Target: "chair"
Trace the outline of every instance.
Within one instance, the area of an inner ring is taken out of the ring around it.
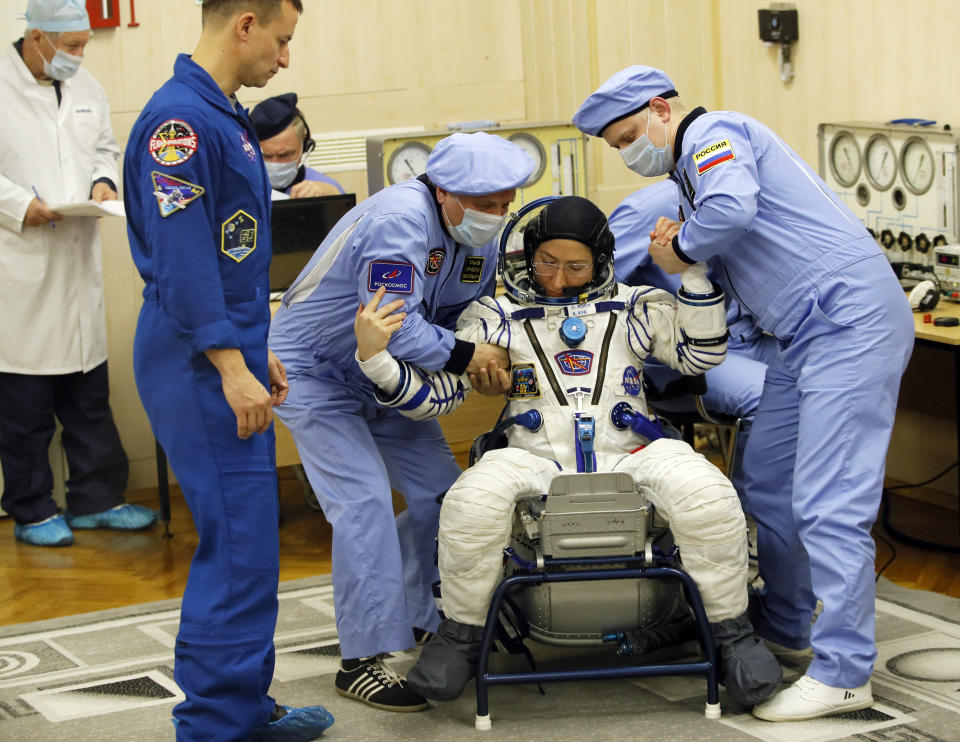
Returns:
[[[706,718],[719,718],[718,658],[697,586],[669,552],[672,543],[667,528],[653,529],[654,512],[641,487],[625,472],[557,475],[547,495],[518,501],[504,578],[496,590],[488,611],[476,675],[477,707],[475,725],[477,729],[491,729],[488,693],[489,686],[578,680],[698,674],[707,676]],[[522,615],[531,639],[547,644],[581,646],[619,642],[618,654],[625,654],[623,640],[626,632],[658,626],[682,611],[681,592],[693,612],[705,660],[671,664],[655,664],[504,673],[489,673],[489,654],[496,638],[499,616],[505,602]],[[602,613],[591,609],[602,603]]]

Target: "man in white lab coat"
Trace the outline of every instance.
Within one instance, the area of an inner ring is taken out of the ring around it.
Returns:
[[[72,528],[108,528],[132,530],[148,527],[157,519],[154,512],[123,502],[129,467],[109,406],[106,337],[99,226],[94,218],[64,218],[48,205],[116,198],[118,146],[111,130],[107,97],[95,78],[80,68],[84,47],[92,32],[82,0],[29,0],[26,13],[27,27],[23,38],[9,45],[0,59],[0,269],[0,450],[4,487],[0,506],[16,520],[15,537],[21,542],[43,546],[66,546],[73,542]],[[66,516],[61,516],[52,498],[52,476],[46,454],[55,429],[55,419],[59,419],[69,470]]]

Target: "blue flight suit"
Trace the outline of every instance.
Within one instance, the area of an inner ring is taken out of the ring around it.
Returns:
[[[869,533],[880,503],[885,458],[896,409],[899,384],[914,343],[913,321],[905,295],[881,250],[858,219],[788,145],[762,124],[740,113],[696,110],[680,122],[674,146],[676,165],[671,176],[680,188],[684,222],[673,244],[678,255],[692,262],[707,260],[727,292],[779,341],[780,352],[772,359],[744,459],[749,510],[757,522],[760,573],[764,581],[762,616],[753,624],[760,635],[792,648],[813,645],[814,657],[807,674],[830,687],[857,688],[869,680],[876,655],[874,639],[874,544]],[[810,622],[818,597],[824,608],[811,630]]]
[[[388,288],[382,304],[403,297],[407,316],[387,346],[393,355],[428,370],[464,371],[472,356],[474,345],[455,339],[454,330],[461,311],[477,297],[493,292],[497,262],[495,241],[478,250],[456,243],[446,231],[432,184],[423,177],[387,187],[356,206],[336,224],[286,295],[271,324],[269,346],[287,367],[291,393],[276,412],[292,432],[309,479],[333,531],[332,566],[337,627],[343,658],[353,658],[406,649],[413,645],[412,626],[434,631],[439,621],[430,586],[437,576],[433,553],[439,518],[438,496],[461,474],[437,421],[413,421],[376,403],[374,388],[355,362],[356,342],[352,325],[359,303],[367,303],[380,284]],[[394,520],[391,486],[404,496],[408,509]]]
[[[157,439],[164,448],[190,508],[200,538],[183,598],[174,677],[187,699],[175,708],[178,740],[242,740],[253,727],[268,723],[275,702],[267,695],[273,674],[278,575],[278,506],[273,429],[239,440],[236,417],[223,395],[219,373],[203,353],[210,348],[239,348],[250,371],[269,389],[266,340],[269,323],[270,188],[254,130],[244,110],[225,96],[212,78],[187,55],[177,57],[173,77],[153,95],[134,125],[125,152],[124,187],[129,239],[134,261],[146,284],[134,344],[134,366],[138,390]]]
[[[730,335],[726,357],[723,363],[706,371],[707,389],[704,399],[707,409],[741,418],[741,434],[738,440],[732,479],[738,492],[744,499],[744,473],[741,463],[744,450],[760,399],[767,362],[778,350],[775,339],[761,332],[752,317],[746,314],[736,302],[728,300],[727,322]],[[614,269],[618,281],[631,285],[652,285],[675,294],[681,285],[680,274],[667,274],[652,261],[648,250],[650,242],[649,234],[661,216],[677,219],[680,196],[675,182],[667,179],[641,189],[624,199],[609,216],[609,226],[615,237]],[[677,372],[651,358],[645,362],[643,373],[660,390],[681,375]],[[690,411],[694,409],[687,399],[658,401],[655,406],[664,411]]]

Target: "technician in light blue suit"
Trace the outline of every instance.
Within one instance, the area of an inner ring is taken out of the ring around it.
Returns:
[[[781,346],[767,371],[762,398],[744,458],[749,509],[757,522],[763,608],[754,626],[761,636],[785,647],[802,649],[809,641],[815,654],[803,678],[753,710],[759,718],[777,721],[802,720],[871,706],[870,678],[876,656],[874,637],[874,545],[869,532],[880,503],[885,457],[895,414],[900,380],[913,346],[913,323],[906,297],[879,248],[860,222],[788,145],[762,124],[740,113],[685,109],[670,78],[655,68],[635,65],[615,74],[587,98],[573,117],[577,127],[618,149],[627,167],[648,178],[668,174],[680,189],[683,221],[660,218],[649,252],[665,273],[674,274],[695,261],[708,261],[726,290]],[[823,600],[823,611],[810,629],[816,599]]]
[[[354,360],[356,345],[353,323],[358,308],[379,293],[393,310],[402,308],[406,318],[389,343],[391,354],[425,369],[477,373],[493,382],[501,381],[491,364],[507,369],[506,352],[495,346],[457,341],[453,331],[461,311],[482,294],[492,294],[497,270],[496,238],[517,190],[535,169],[532,159],[507,139],[484,133],[456,133],[438,143],[428,159],[425,176],[388,187],[356,206],[339,221],[285,296],[270,328],[269,346],[285,364],[290,381],[289,398],[275,411],[292,432],[306,472],[333,531],[332,567],[337,625],[343,661],[335,682],[338,693],[386,710],[411,711],[426,708],[427,702],[381,664],[382,654],[412,648],[415,628],[432,632],[440,621],[430,587],[436,576],[434,548],[440,510],[436,499],[461,473],[436,421],[416,422],[377,404],[373,387]],[[407,510],[394,521],[391,486],[405,497]],[[507,387],[491,385],[490,393],[502,393]]]
[[[762,391],[766,365],[778,350],[776,340],[760,331],[752,317],[743,311],[736,302],[729,302],[727,317],[729,334],[727,355],[723,363],[706,371],[707,391],[702,400],[708,410],[741,418],[741,434],[738,439],[732,482],[744,499],[744,472],[740,462],[756,413]],[[616,207],[609,217],[609,226],[616,239],[614,268],[617,280],[630,285],[650,285],[675,293],[681,285],[679,274],[668,274],[653,262],[649,254],[650,234],[660,217],[678,215],[680,194],[674,181],[666,179],[632,193]],[[678,372],[652,359],[647,359],[642,372],[658,390],[663,390],[667,384],[681,376]],[[693,410],[688,399],[657,401],[656,407],[667,412]]]

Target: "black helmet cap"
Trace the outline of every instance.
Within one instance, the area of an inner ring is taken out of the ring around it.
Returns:
[[[598,286],[605,280],[607,271],[611,269],[615,239],[608,226],[607,218],[597,206],[587,199],[576,196],[566,196],[551,202],[541,209],[525,228],[523,236],[524,253],[529,279],[535,284],[539,284],[532,268],[533,254],[542,243],[554,239],[571,239],[586,245],[593,254],[594,272],[593,279],[583,287],[577,287],[576,290]]]

